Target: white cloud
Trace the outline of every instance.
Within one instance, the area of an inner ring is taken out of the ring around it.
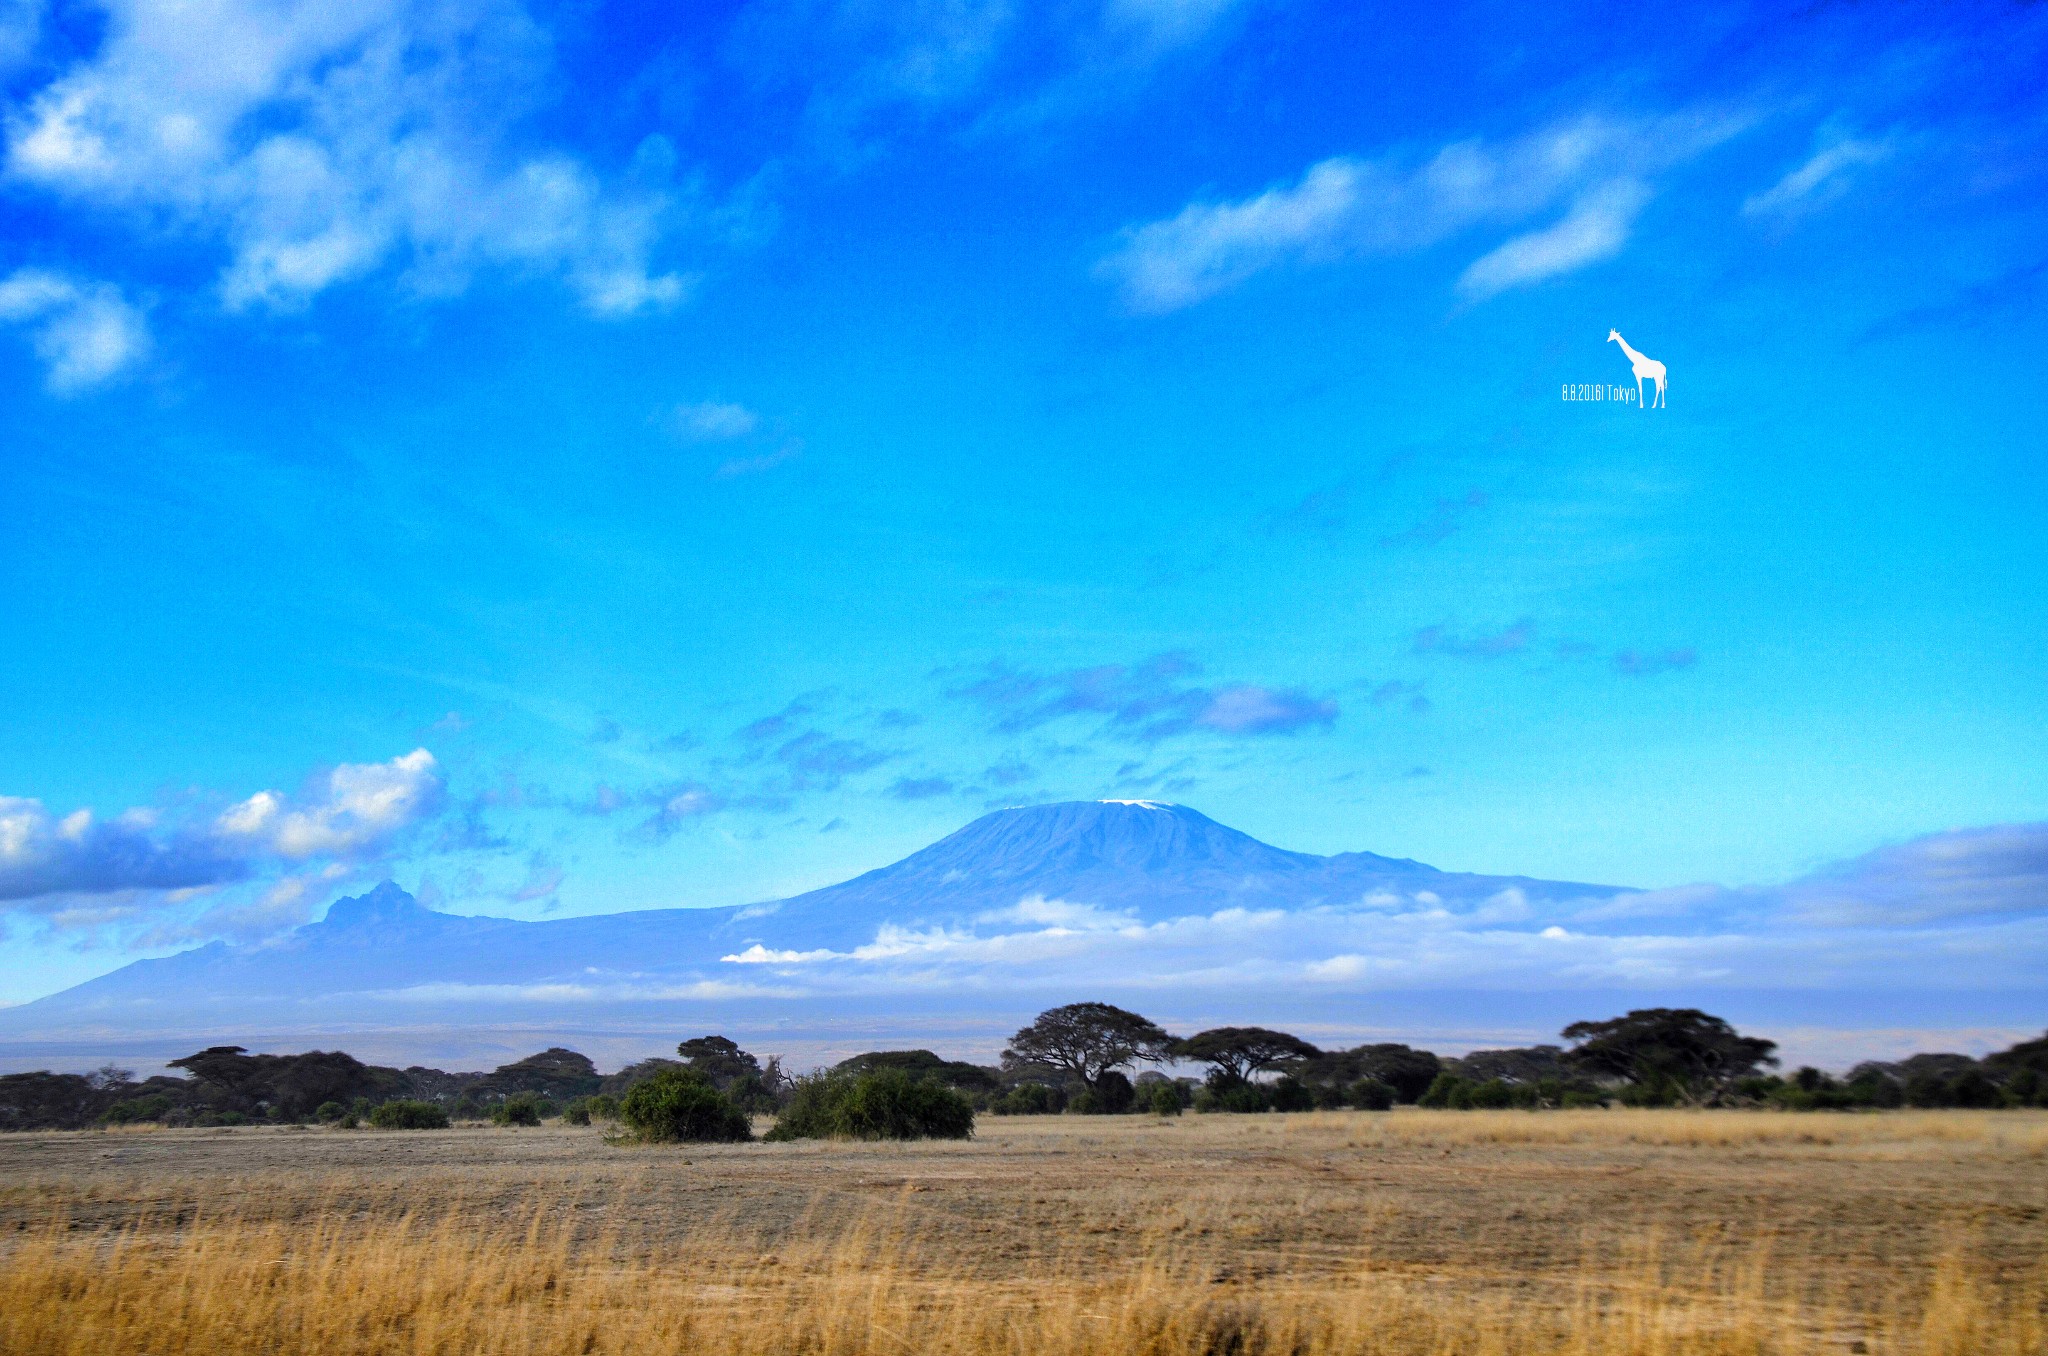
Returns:
[[[1580,268],[1619,249],[1629,223],[1649,196],[1648,177],[1689,159],[1741,131],[1747,122],[1739,115],[1704,111],[1653,118],[1622,119],[1593,115],[1531,133],[1495,147],[1476,140],[1449,144],[1421,166],[1338,155],[1310,167],[1298,182],[1236,201],[1191,203],[1173,217],[1125,230],[1121,245],[1102,260],[1097,272],[1116,281],[1133,310],[1164,313],[1197,303],[1270,268],[1416,251],[1479,225],[1519,221],[1566,203],[1567,215],[1549,227],[1513,240],[1474,264],[1467,290],[1474,295]]]
[[[455,290],[483,265],[558,274],[596,314],[611,315],[674,304],[688,291],[686,277],[653,271],[651,256],[672,211],[672,149],[650,138],[624,182],[607,187],[587,166],[560,154],[509,155],[502,146],[509,127],[538,99],[547,69],[547,38],[512,0],[444,4],[391,0],[332,5],[254,0],[197,0],[177,5],[111,0],[105,40],[95,55],[62,72],[9,121],[8,171],[14,179],[82,204],[125,211],[139,224],[224,237],[230,255],[219,282],[228,307],[296,307],[323,289],[397,261],[421,293]]]
[[[760,425],[759,415],[738,403],[705,401],[679,405],[671,412],[668,423],[677,436],[689,441],[723,441],[743,437],[754,432]]]
[[[435,758],[424,747],[384,763],[335,766],[305,803],[293,805],[278,791],[261,791],[223,812],[215,823],[223,838],[258,842],[286,859],[353,854],[380,845],[437,808],[442,787]]]
[[[37,799],[0,796],[0,902],[137,890],[178,890],[234,879],[243,874],[243,864],[199,835],[151,837],[148,824],[129,814],[103,822],[84,809],[61,817],[54,815]]]
[[[1616,255],[1625,244],[1630,226],[1651,195],[1647,185],[1623,178],[1597,187],[1580,197],[1566,217],[1546,228],[1514,238],[1473,262],[1460,277],[1457,290],[1470,299],[1481,300],[1513,287],[1529,285]]]
[[[0,320],[30,327],[34,350],[47,368],[47,387],[57,395],[74,395],[114,379],[146,357],[151,347],[148,326],[141,310],[124,299],[120,290],[108,282],[82,282],[48,270],[23,268],[0,282]]]
[[[1826,146],[1771,187],[1746,199],[1741,210],[1748,216],[1789,215],[1827,203],[1847,192],[1854,169],[1878,163],[1890,157],[1893,147],[1890,140],[1871,141],[1845,137]]]
[[[756,942],[738,953],[723,955],[720,959],[723,963],[746,964],[796,964],[838,958],[843,954],[826,949],[800,951],[787,949],[771,950]]]

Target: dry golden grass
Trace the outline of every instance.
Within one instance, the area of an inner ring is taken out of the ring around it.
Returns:
[[[864,1356],[905,1351],[980,1356],[1080,1356],[1084,1353],[1415,1356],[1448,1352],[1532,1356],[1735,1356],[1851,1350],[1954,1356],[2048,1352],[2042,1281],[2000,1286],[1954,1255],[1876,1312],[1844,1308],[1824,1282],[1760,1248],[1729,1254],[1662,1251],[1655,1240],[1636,1240],[1615,1259],[1590,1258],[1578,1292],[1561,1305],[1449,1292],[1359,1262],[1350,1274],[1236,1286],[1216,1283],[1217,1261],[1163,1251],[1143,1265],[1107,1278],[1050,1260],[1037,1281],[991,1284],[963,1274],[895,1223],[869,1219],[768,1255],[741,1229],[692,1238],[668,1256],[618,1261],[605,1244],[541,1209],[522,1232],[507,1234],[460,1214],[322,1215],[295,1226],[202,1219],[168,1235],[142,1227],[80,1232],[56,1223],[16,1242],[0,1265],[0,1350],[23,1355],[149,1352],[161,1356],[228,1356],[233,1353],[566,1353]]]
[[[1360,1143],[1399,1141],[1420,1144],[1623,1144],[1709,1148],[1804,1145],[1867,1147],[1993,1146],[2036,1158],[2048,1158],[2048,1120],[2037,1116],[1918,1111],[1865,1114],[1710,1113],[1684,1110],[1583,1110],[1537,1113],[1522,1111],[1420,1112],[1371,1118],[1356,1137]]]
[[[710,1353],[734,1356],[1059,1353],[1680,1356],[1869,1353],[2048,1356],[2046,1115],[2013,1113],[1808,1116],[1659,1112],[1399,1114],[989,1121],[971,1144],[734,1146],[617,1150],[569,1128],[383,1134],[254,1130],[0,1137],[0,1353],[47,1353]]]

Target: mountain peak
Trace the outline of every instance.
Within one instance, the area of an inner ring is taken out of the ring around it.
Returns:
[[[1097,800],[1013,807],[988,813],[931,846],[870,876],[939,882],[973,879],[981,882],[1025,883],[1051,891],[1071,882],[1073,872],[1152,875],[1211,870],[1241,873],[1265,870],[1295,870],[1321,859],[1273,848],[1185,806],[1145,800]]]
[[[322,923],[324,927],[339,930],[355,930],[372,927],[414,923],[441,916],[417,902],[415,897],[392,881],[386,880],[361,896],[338,900],[330,908]]]

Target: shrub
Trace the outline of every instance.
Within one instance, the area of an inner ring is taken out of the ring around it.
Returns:
[[[620,1119],[621,1109],[620,1098],[610,1093],[600,1093],[585,1099],[590,1118],[594,1120],[616,1121]]]
[[[1316,1099],[1312,1090],[1292,1078],[1282,1078],[1272,1088],[1270,1094],[1270,1104],[1273,1110],[1279,1112],[1301,1112],[1315,1109]]]
[[[1916,1108],[1943,1108],[1953,1105],[1948,1082],[1937,1073],[1929,1072],[1915,1073],[1906,1083],[1903,1092],[1905,1103]]]
[[[1899,1081],[1880,1072],[1871,1072],[1854,1079],[1848,1085],[1849,1092],[1858,1104],[1888,1109],[1900,1107],[1904,1102],[1904,1089]]]
[[[934,1081],[913,1078],[900,1069],[884,1069],[852,1075],[825,1073],[795,1080],[791,1100],[766,1138],[779,1143],[802,1138],[910,1139],[971,1137],[974,1113],[968,1101],[954,1090]]]
[[[591,1115],[589,1107],[590,1098],[585,1097],[572,1098],[564,1107],[562,1115],[564,1122],[573,1126],[588,1126],[591,1122]]]
[[[418,1100],[401,1099],[386,1102],[376,1106],[369,1112],[368,1121],[374,1127],[380,1129],[447,1129],[450,1123],[446,1112],[434,1104]]]
[[[1270,1093],[1262,1085],[1251,1083],[1220,1084],[1212,1080],[1203,1086],[1196,1095],[1194,1106],[1197,1111],[1248,1114],[1265,1112],[1270,1109]]]
[[[1064,1091],[1039,1083],[1022,1083],[992,1102],[990,1109],[996,1115],[1024,1115],[1057,1114],[1065,1109],[1067,1099]]]
[[[668,1068],[632,1086],[620,1105],[620,1118],[637,1139],[647,1142],[744,1142],[753,1138],[747,1117],[702,1074],[687,1068]]]
[[[147,1096],[115,1102],[103,1115],[102,1120],[110,1124],[124,1124],[140,1122],[162,1122],[173,1109],[173,1101],[167,1094],[153,1094]]]
[[[537,1126],[541,1123],[544,1113],[552,1109],[538,1094],[531,1092],[518,1092],[509,1096],[492,1110],[490,1117],[492,1124],[502,1126]]]
[[[1417,1100],[1417,1105],[1424,1108],[1439,1109],[1453,1108],[1459,1106],[1462,1099],[1469,1095],[1468,1091],[1470,1086],[1465,1079],[1449,1073],[1439,1073]]]
[[[2048,1079],[2032,1068],[2024,1068],[2008,1080],[2004,1089],[2004,1096],[2009,1105],[2021,1107],[2032,1106],[2048,1106]]]
[[[1117,1070],[1110,1070],[1099,1075],[1094,1090],[1100,1114],[1123,1114],[1131,1109],[1135,1100],[1135,1087],[1127,1076]]]
[[[1364,1078],[1353,1083],[1348,1091],[1351,1104],[1363,1110],[1374,1111],[1389,1111],[1395,1105],[1396,1093],[1392,1087],[1378,1079]]]
[[[1183,1107],[1179,1089],[1173,1083],[1161,1081],[1150,1085],[1147,1108],[1154,1114],[1164,1117],[1182,1115]]]
[[[328,1101],[320,1105],[314,1112],[314,1119],[320,1123],[330,1124],[339,1122],[348,1114],[347,1108],[337,1101]]]
[[[1964,1108],[1993,1108],[1999,1106],[2002,1100],[1998,1087],[1980,1070],[1971,1068],[1954,1075],[1949,1081],[1949,1098],[1952,1105]]]

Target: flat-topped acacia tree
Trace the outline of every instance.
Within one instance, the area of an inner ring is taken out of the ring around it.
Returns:
[[[1035,1067],[1064,1070],[1095,1090],[1104,1073],[1139,1062],[1161,1062],[1168,1059],[1176,1038],[1143,1016],[1105,1003],[1083,1002],[1043,1011],[1032,1024],[1018,1031],[1001,1057],[1006,1070],[1027,1070]]]
[[[1207,1030],[1175,1043],[1169,1052],[1174,1058],[1209,1064],[1216,1071],[1212,1081],[1226,1085],[1238,1085],[1248,1082],[1254,1074],[1275,1068],[1284,1061],[1315,1058],[1321,1054],[1317,1047],[1291,1034],[1258,1027],[1226,1027]]]
[[[1696,1009],[1638,1009],[1605,1021],[1581,1021],[1566,1027],[1561,1034],[1576,1045],[1562,1057],[1568,1063],[1597,1076],[1624,1079],[1643,1088],[1668,1087],[1693,1102],[1705,1100],[1765,1066],[1777,1066],[1774,1041],[1741,1035],[1728,1021]]]

